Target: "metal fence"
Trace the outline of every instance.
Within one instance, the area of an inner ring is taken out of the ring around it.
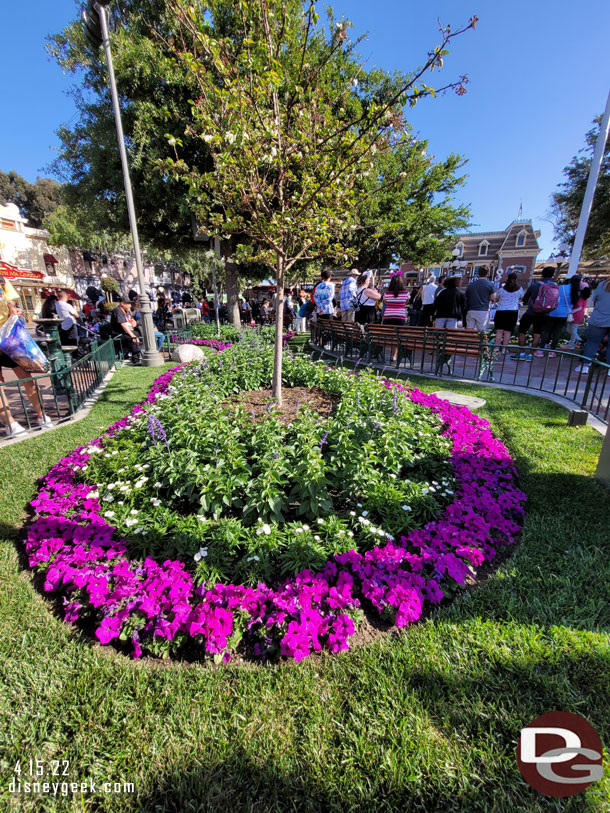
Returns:
[[[610,416],[610,366],[598,360],[589,362],[573,352],[512,346],[498,349],[484,332],[475,341],[456,338],[460,331],[398,327],[381,335],[365,328],[361,332],[358,326],[349,327],[329,321],[311,324],[310,344],[323,356],[341,364],[371,365],[385,373],[414,373],[440,379],[460,379],[520,388],[560,396],[578,408],[588,411],[606,424]]]
[[[91,353],[61,369],[44,374],[8,381],[0,385],[0,416],[6,428],[13,421],[17,421],[26,429],[36,428],[48,421],[55,423],[71,416],[81,408],[85,402],[101,384],[109,371],[113,369],[122,358],[120,343],[110,339],[92,348]]]

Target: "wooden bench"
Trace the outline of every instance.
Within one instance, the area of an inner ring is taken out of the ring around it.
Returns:
[[[404,358],[413,366],[415,352],[419,350],[435,357],[435,374],[439,374],[445,364],[451,373],[451,360],[455,355],[482,358],[486,342],[485,337],[476,330],[468,329],[440,329],[425,327],[397,326],[378,324],[368,324],[366,330],[368,341],[368,354],[369,360],[375,359],[384,364],[386,348],[396,352],[396,365],[399,366]]]

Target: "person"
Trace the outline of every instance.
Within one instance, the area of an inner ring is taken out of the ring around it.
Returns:
[[[571,277],[571,302],[572,304],[571,319],[569,315],[567,325],[570,335],[569,341],[563,349],[575,349],[576,345],[582,343],[578,332],[585,318],[587,306],[587,301],[591,295],[591,290],[588,283],[582,279],[581,275],[576,274]]]
[[[410,326],[420,326],[422,314],[422,286],[415,286],[411,294],[409,311],[408,312]]]
[[[134,302],[132,299],[132,326],[137,334],[141,337],[143,336],[142,327],[141,314],[140,310],[142,306],[138,297]],[[161,351],[165,338],[164,333],[155,328],[153,323],[156,347],[159,352]]]
[[[489,270],[487,266],[481,266],[478,270],[478,278],[470,283],[466,291],[466,328],[482,331],[487,329],[489,321],[489,313],[490,303],[495,301],[495,293],[494,286],[488,278]]]
[[[375,321],[375,311],[377,302],[382,298],[382,294],[375,289],[374,282],[374,275],[373,271],[365,271],[356,279],[357,288],[355,297],[358,308],[355,314],[355,322],[362,325],[366,325]]]
[[[266,299],[264,299],[261,306],[261,324],[267,324],[271,323],[272,310],[269,301]]]
[[[288,329],[291,327],[295,315],[294,310],[294,305],[292,299],[291,291],[286,289],[285,293],[284,304],[284,313],[283,317],[284,321],[284,327]]]
[[[589,317],[585,344],[582,355],[586,360],[575,368],[575,372],[581,372],[585,374],[589,372],[590,362],[594,357],[605,337],[607,339],[606,352],[606,363],[610,365],[610,281],[600,282],[591,297],[591,303],[593,310]]]
[[[24,381],[23,387],[36,414],[38,426],[44,428],[52,425],[51,419],[44,414],[43,410],[35,383],[31,379],[31,373],[23,368],[9,356],[0,351],[0,384],[5,383],[2,368],[11,369],[16,378]],[[0,284],[0,327],[6,323],[11,316],[16,316],[25,322],[22,309],[17,305],[17,295],[11,284]],[[25,434],[28,430],[15,420],[3,391],[0,395],[0,413],[4,419],[6,437],[13,437]]]
[[[552,285],[556,288],[558,287],[553,281],[555,266],[547,266],[543,268],[541,280],[532,282],[523,296],[523,304],[527,305],[527,309],[520,319],[518,333],[518,344],[520,349],[524,347],[528,330],[532,326],[533,333],[532,348],[538,348],[542,331],[546,321],[546,313],[535,310],[534,306],[539,296],[541,286]],[[532,361],[532,353],[526,353],[522,350],[509,357],[516,360]]]
[[[78,314],[76,310],[68,301],[67,292],[63,291],[59,293],[56,305],[57,318],[62,319],[59,329],[60,340],[62,347],[68,345],[78,345],[78,335],[77,322]]]
[[[499,289],[496,295],[496,301],[497,305],[494,317],[495,337],[495,346],[498,350],[502,347],[505,354],[518,319],[519,309],[519,303],[525,292],[520,287],[517,281],[518,277],[517,273],[510,272],[504,283]]]
[[[547,353],[549,357],[553,358],[557,355],[553,352],[556,349],[563,329],[572,310],[571,291],[571,285],[569,280],[565,279],[559,287],[559,301],[557,307],[549,313],[546,317],[541,336],[540,347],[545,348],[550,339],[551,352]],[[537,357],[544,357],[542,350],[537,350],[534,355]]]
[[[321,280],[316,287],[314,291],[314,300],[317,310],[317,316],[318,320],[329,320],[335,315],[335,309],[333,302],[335,291],[334,283],[331,282],[332,273],[328,268],[321,271]]]
[[[56,305],[58,298],[56,294],[50,294],[45,300],[42,306],[41,313],[41,318],[46,319],[50,319],[57,318]]]
[[[421,295],[422,307],[420,321],[421,326],[427,327],[431,324],[434,307],[435,296],[438,288],[435,278],[432,274],[423,285]]]
[[[204,297],[201,302],[201,308],[202,321],[206,323],[210,323],[210,309],[207,301]]]
[[[433,315],[435,318],[435,328],[440,329],[456,329],[458,321],[463,321],[465,312],[466,304],[465,294],[460,288],[461,278],[457,276],[453,276],[446,279],[443,286],[435,297]]]
[[[249,323],[251,319],[252,312],[251,307],[247,299],[243,298],[240,303],[240,320],[242,324]]]
[[[393,275],[383,298],[384,303],[384,307],[382,319],[382,324],[387,325],[391,325],[402,326],[406,325],[406,312],[410,294],[406,287],[403,275],[400,272]],[[397,347],[392,347],[391,361],[395,363],[397,356]]]
[[[340,299],[341,319],[345,322],[355,322],[355,311],[352,305],[352,302],[356,296],[357,288],[356,280],[359,274],[358,269],[352,268],[349,272],[342,284],[340,290]]]
[[[110,331],[112,336],[121,339],[121,345],[131,356],[133,365],[140,363],[140,351],[141,345],[140,340],[136,334],[132,325],[131,310],[131,300],[127,297],[122,297],[118,305],[112,312],[110,322]]]

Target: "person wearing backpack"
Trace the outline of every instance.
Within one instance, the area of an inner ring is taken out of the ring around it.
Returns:
[[[551,351],[548,355],[551,359],[557,355],[553,352],[557,347],[562,330],[567,323],[568,315],[572,312],[571,291],[570,280],[566,279],[559,287],[559,299],[557,307],[548,314],[541,336],[540,347],[545,348],[550,339]],[[535,356],[543,358],[545,354],[540,350],[535,352]]]
[[[542,272],[542,280],[534,282],[529,286],[523,298],[523,304],[527,304],[527,309],[521,318],[518,331],[518,345],[520,349],[525,347],[527,333],[531,326],[533,332],[532,348],[537,348],[540,342],[541,335],[546,323],[548,314],[557,307],[559,300],[559,286],[554,282],[555,266],[545,266]],[[526,361],[532,361],[533,353],[527,353],[521,349],[518,353],[511,355],[511,359]]]

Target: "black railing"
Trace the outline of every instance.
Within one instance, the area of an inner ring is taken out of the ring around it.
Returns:
[[[485,333],[477,334],[470,331],[401,327],[379,329],[378,325],[362,328],[331,320],[312,323],[310,341],[316,351],[340,364],[370,365],[387,373],[395,372],[489,383],[559,396],[581,409],[588,411],[603,422],[608,423],[610,415],[610,365],[596,360],[590,362],[573,352],[517,346],[499,347]]]
[[[12,420],[17,422],[27,430],[41,426],[48,421],[55,423],[70,417],[78,411],[92,394],[101,384],[109,371],[113,369],[122,358],[121,347],[112,338],[92,348],[91,353],[63,368],[48,373],[27,378],[20,378],[0,384],[0,415],[5,427],[9,426]],[[40,417],[36,407],[40,407]]]

